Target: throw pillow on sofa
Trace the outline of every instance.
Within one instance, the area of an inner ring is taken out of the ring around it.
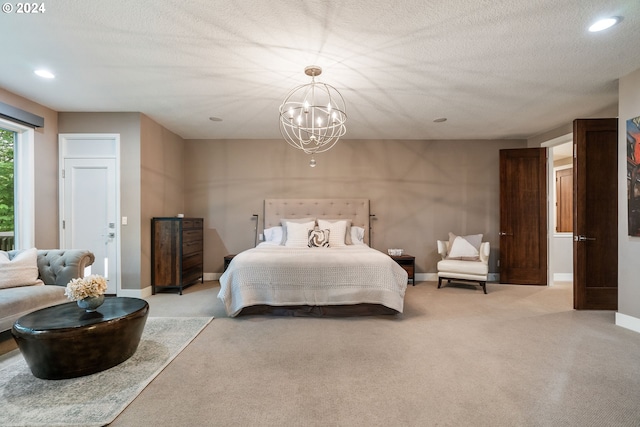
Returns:
[[[483,235],[481,234],[462,236],[458,236],[450,232],[449,235],[449,252],[447,255],[447,259],[472,261],[479,261],[479,250],[482,240]]]
[[[39,274],[37,264],[37,248],[32,248],[21,251],[14,256],[13,259],[9,259],[9,253],[0,250],[0,289],[5,288],[9,288],[22,286],[41,285],[42,281],[37,278]]]

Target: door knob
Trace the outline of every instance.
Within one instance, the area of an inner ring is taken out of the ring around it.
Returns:
[[[578,235],[574,236],[574,241],[577,242],[591,241],[595,241],[596,239],[591,237],[587,237],[583,235]]]

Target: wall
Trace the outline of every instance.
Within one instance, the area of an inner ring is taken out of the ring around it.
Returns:
[[[120,134],[120,200],[121,216],[128,216],[128,225],[121,227],[121,289],[138,289],[142,288],[141,279],[141,214],[140,167],[141,161],[140,136],[141,132],[140,127],[141,117],[140,113],[90,113],[62,112],[58,115],[58,132],[63,133],[113,133]],[[57,157],[50,159],[52,163],[57,164]]]
[[[616,322],[640,332],[640,282],[638,278],[639,273],[637,265],[640,258],[640,238],[628,236],[627,211],[626,128],[626,120],[640,116],[640,69],[620,79],[619,86],[619,126],[618,169],[619,184],[618,193],[618,210],[620,214],[618,225],[618,266],[619,270],[618,299],[618,313],[624,316],[616,316]]]
[[[35,129],[35,230],[35,246],[42,249],[59,248],[58,178],[58,113],[50,109],[0,88],[0,102],[2,102],[44,118],[44,127]]]
[[[141,183],[141,283],[143,288],[151,285],[151,218],[155,216],[174,216],[180,213],[184,213],[184,156],[183,151],[184,143],[183,139],[158,124],[142,113],[140,130],[141,164],[140,173]]]
[[[327,152],[316,156],[317,167],[309,168],[310,157],[279,140],[187,140],[185,147],[185,214],[203,217],[205,221],[205,272],[222,272],[223,256],[253,247],[255,222],[251,215],[259,214],[261,223],[264,198],[344,198],[359,197],[371,199],[371,212],[377,216],[372,222],[372,247],[381,250],[398,247],[415,256],[418,273],[434,272],[437,261],[436,239],[447,239],[449,230],[458,234],[484,233],[492,248],[490,272],[497,272],[499,209],[499,150],[506,148],[525,148],[526,142],[521,140],[481,141],[460,141],[344,140]]]

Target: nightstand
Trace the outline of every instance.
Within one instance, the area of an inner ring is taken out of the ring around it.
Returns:
[[[415,287],[415,257],[411,255],[407,254],[401,255],[389,255],[392,259],[398,263],[408,274],[408,278]]]
[[[223,272],[226,271],[226,270],[229,265],[231,261],[236,255],[237,254],[231,254],[224,256],[224,265]]]

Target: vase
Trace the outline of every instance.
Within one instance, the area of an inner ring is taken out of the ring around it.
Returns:
[[[95,312],[98,307],[103,304],[104,300],[104,295],[95,296],[87,297],[81,300],[77,300],[77,304],[80,308],[85,309],[86,312]]]

